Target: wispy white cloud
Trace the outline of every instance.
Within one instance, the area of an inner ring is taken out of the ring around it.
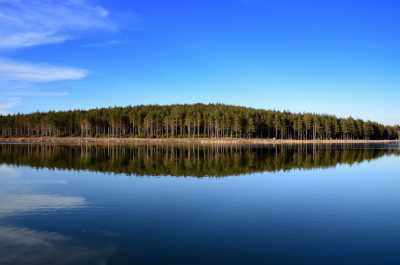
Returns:
[[[114,32],[120,30],[119,25],[131,25],[131,30],[140,30],[142,23],[141,17],[133,13],[120,14],[111,16],[109,11],[104,7],[94,3],[97,0],[0,0],[0,114],[8,113],[17,106],[28,96],[43,96],[50,97],[67,95],[67,92],[40,91],[44,87],[32,92],[29,87],[48,82],[72,80],[79,80],[87,76],[88,71],[78,68],[21,62],[10,59],[4,59],[4,52],[42,45],[56,44],[79,38],[90,32]],[[103,47],[121,44],[120,41],[113,40],[102,43],[97,43],[92,46]],[[4,94],[4,87],[14,90]],[[116,22],[116,18],[125,19],[124,23]],[[29,88],[25,90],[21,89],[21,85]],[[4,83],[12,84],[7,86],[3,86]]]
[[[54,195],[38,194],[29,194],[16,196],[11,194],[3,194],[0,195],[2,199],[0,202],[0,217],[10,216],[28,212],[47,211],[51,210],[66,209],[78,208],[85,207],[86,203],[87,203],[85,199],[81,197],[67,196]]]
[[[36,265],[49,264],[49,260],[54,265],[81,264],[107,264],[110,257],[114,253],[115,248],[111,247],[87,245],[83,242],[77,239],[65,236],[59,233],[53,232],[35,230],[26,227],[4,226],[0,226],[0,264],[25,264]]]
[[[107,248],[99,246],[88,246],[79,240],[61,234],[57,232],[41,231],[26,227],[10,226],[0,226],[0,264],[30,264],[35,265],[48,264],[50,259],[51,264],[107,264],[107,260],[114,250],[113,248]],[[54,194],[37,194],[33,193],[29,190],[29,186],[21,189],[21,184],[27,184],[18,179],[19,171],[12,167],[4,166],[0,166],[0,176],[9,178],[9,182],[4,185],[0,186],[0,222],[4,218],[15,216],[23,216],[29,214],[40,214],[52,212],[56,210],[60,211],[81,208],[87,206],[87,199],[77,196],[66,196]],[[18,190],[14,190],[16,186]]]
[[[58,241],[64,241],[68,239],[61,235],[56,233],[44,232],[39,232],[26,228],[10,227],[6,227],[0,226],[0,238],[5,241],[10,242],[18,242],[18,244],[29,246],[35,246],[39,245],[46,246],[50,246],[51,242]]]
[[[76,80],[81,79],[87,76],[87,71],[83,69],[74,68],[68,67],[52,66],[48,65],[39,65],[17,62],[9,60],[0,60],[0,80],[13,81],[41,82],[65,81],[66,80]]]
[[[59,43],[63,42],[69,38],[68,36],[55,36],[49,33],[25,32],[27,33],[21,33],[11,34],[8,36],[0,36],[0,48],[4,49],[7,48],[20,48],[34,46],[38,45],[51,44]]]
[[[38,45],[58,43],[63,42],[82,32],[90,30],[101,30],[112,31],[118,28],[111,20],[109,16],[109,11],[100,6],[92,4],[85,0],[66,0],[62,1],[56,0],[2,0],[0,3],[0,48],[20,48]]]

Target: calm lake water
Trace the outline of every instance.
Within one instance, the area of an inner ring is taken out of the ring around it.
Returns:
[[[398,145],[316,145],[263,147],[199,146],[149,146],[129,147],[107,146],[102,147],[84,146],[73,147],[45,145],[0,144],[0,264],[53,264],[258,264],[400,264],[400,150]]]

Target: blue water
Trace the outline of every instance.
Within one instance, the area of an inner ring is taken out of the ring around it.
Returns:
[[[78,169],[77,170],[40,167],[33,168],[26,164],[0,163],[0,264],[218,264],[400,264],[400,156],[391,154],[385,154],[375,159],[362,161],[351,165],[342,163],[326,168],[297,168],[285,171],[260,171],[232,176],[214,177],[139,176],[129,174]]]

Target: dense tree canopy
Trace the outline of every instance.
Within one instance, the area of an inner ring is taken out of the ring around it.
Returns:
[[[400,126],[385,126],[375,122],[358,120],[350,117],[344,119],[329,115],[319,115],[307,113],[298,114],[219,104],[194,104],[190,105],[155,105],[103,108],[84,111],[80,110],[55,112],[7,115],[0,116],[0,137],[43,137],[47,136],[60,137],[69,136],[92,137],[137,137],[150,138],[161,137],[165,138],[174,137],[245,138],[259,138],[298,139],[302,140],[311,139],[398,139],[400,134]]]

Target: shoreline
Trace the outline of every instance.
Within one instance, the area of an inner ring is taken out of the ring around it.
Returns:
[[[16,143],[37,144],[42,143],[50,144],[73,145],[89,144],[98,145],[107,145],[111,144],[116,145],[145,145],[149,144],[156,145],[173,145],[186,144],[209,145],[271,145],[294,144],[375,144],[400,144],[400,140],[294,140],[286,139],[282,140],[278,139],[277,140],[271,139],[248,139],[226,138],[92,138],[70,137],[27,137],[5,138],[0,138],[0,143]]]

